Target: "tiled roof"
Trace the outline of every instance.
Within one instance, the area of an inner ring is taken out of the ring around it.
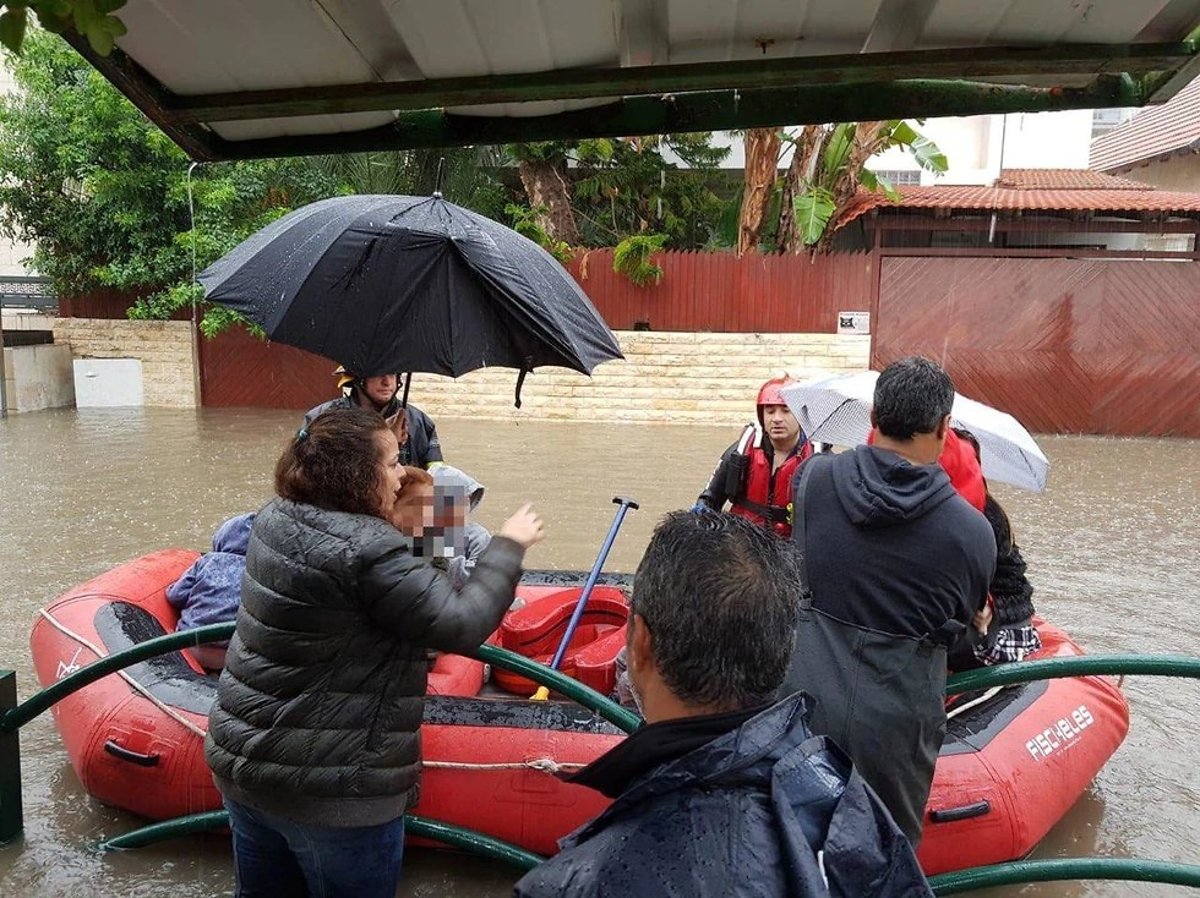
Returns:
[[[1150,188],[1147,184],[1086,169],[1004,169],[993,186],[1020,189],[1085,190],[1105,189],[1128,190],[1146,190]]]
[[[1091,145],[1089,167],[1099,171],[1126,169],[1137,163],[1190,148],[1200,142],[1200,77],[1189,84],[1167,103],[1143,109],[1127,122],[1098,137]]]
[[[1147,185],[1076,170],[1007,170],[998,181],[999,185],[1019,184],[1023,186],[930,185],[898,187],[902,200],[900,206],[909,209],[1035,212],[1088,211],[1107,213],[1200,213],[1200,192],[1184,192],[1160,190]],[[893,205],[883,194],[861,192],[838,224],[842,226],[873,209]],[[1101,183],[1103,187],[1061,187],[1057,185]]]

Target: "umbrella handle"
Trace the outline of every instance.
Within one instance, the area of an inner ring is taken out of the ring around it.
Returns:
[[[631,498],[614,497],[612,501],[619,506],[609,531],[581,593],[550,666],[553,670],[558,670],[598,579],[604,563],[623,522],[626,513],[629,509],[638,510],[639,504]],[[548,698],[549,690],[543,685],[530,699],[543,701]]]

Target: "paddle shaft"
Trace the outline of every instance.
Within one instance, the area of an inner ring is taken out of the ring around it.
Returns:
[[[409,393],[409,389],[411,386],[412,372],[409,372],[406,377],[401,402],[401,409],[407,409],[407,405]]]
[[[640,506],[633,499],[614,497],[613,502],[619,506],[612,524],[578,600],[550,666],[555,671],[559,668],[600,574],[603,565],[622,524],[626,513],[631,508],[635,510]]]

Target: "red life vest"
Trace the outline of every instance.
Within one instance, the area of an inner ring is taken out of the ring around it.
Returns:
[[[743,493],[731,501],[730,511],[763,526],[769,524],[776,533],[786,538],[791,536],[793,514],[792,503],[792,481],[797,467],[812,454],[811,444],[806,441],[772,473],[772,458],[761,448],[757,446],[750,448],[747,455],[748,467]]]

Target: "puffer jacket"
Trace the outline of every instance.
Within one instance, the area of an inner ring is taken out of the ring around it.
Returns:
[[[302,823],[349,827],[375,825],[400,817],[415,797],[420,767],[420,734],[427,675],[425,648],[462,652],[478,646],[495,628],[512,601],[524,552],[520,544],[497,536],[462,591],[454,592],[445,576],[412,555],[408,540],[384,520],[275,499],[259,512],[250,538],[242,603],[209,724],[204,750],[218,788],[229,799]]]

